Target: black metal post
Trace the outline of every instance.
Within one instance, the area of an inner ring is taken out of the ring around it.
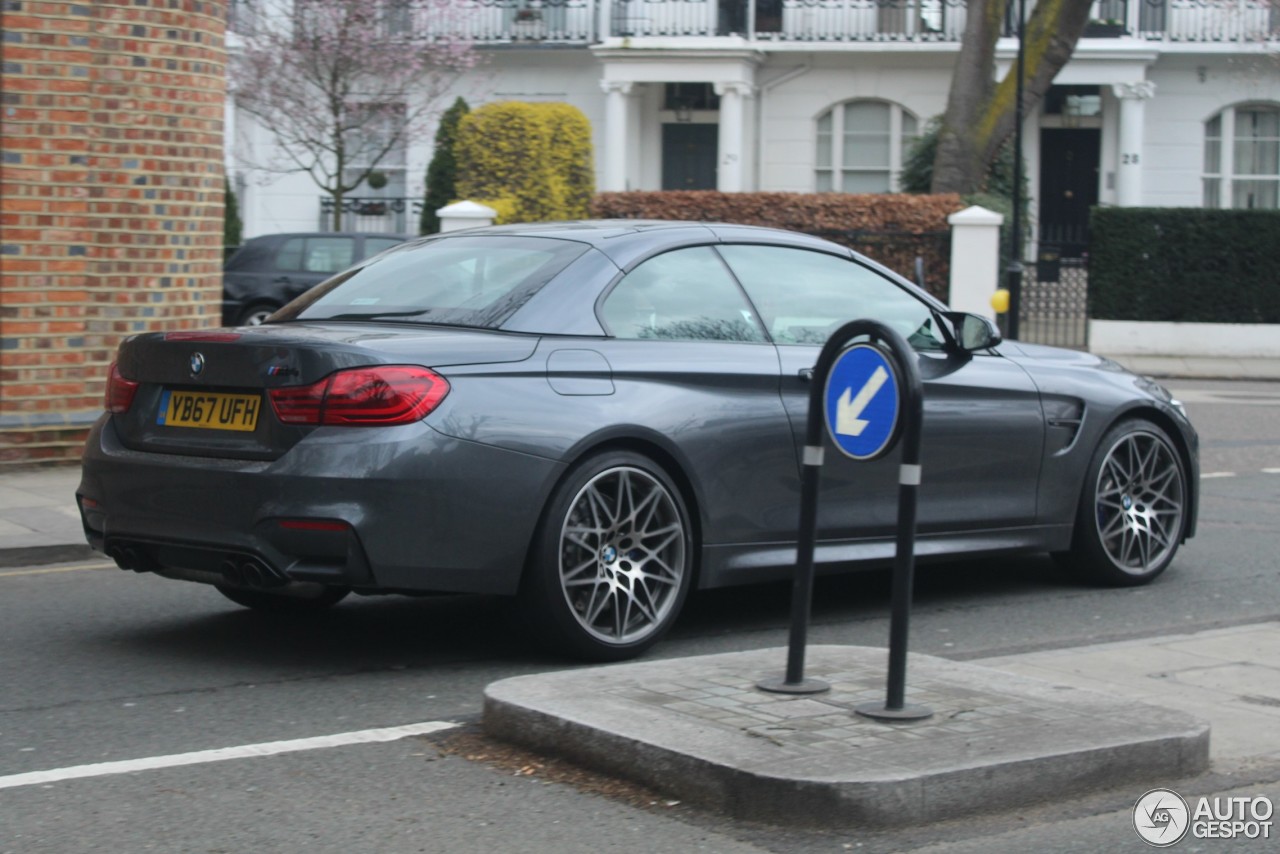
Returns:
[[[810,388],[802,466],[801,499],[796,568],[793,580],[792,609],[786,672],[783,679],[765,678],[756,683],[759,689],[776,693],[805,694],[826,692],[831,686],[820,680],[804,679],[804,664],[811,610],[820,472],[824,458],[823,416],[825,380],[847,341],[858,334],[866,334],[866,329],[859,325],[853,334],[847,333],[850,328],[869,321],[855,321],[841,327],[825,344],[809,379]]]
[[[900,721],[918,720],[932,716],[932,709],[923,705],[905,703],[905,690],[910,613],[913,589],[915,539],[917,524],[917,492],[921,479],[921,432],[923,417],[923,388],[914,352],[901,336],[891,330],[885,330],[889,333],[882,338],[893,352],[902,372],[903,408],[902,459],[899,476],[899,497],[896,548],[892,588],[888,675],[885,704],[865,703],[854,708],[857,713],[877,720]]]
[[[1010,258],[1006,274],[1006,286],[1009,292],[1008,332],[1007,337],[1012,340],[1018,340],[1020,331],[1020,308],[1023,273],[1022,220],[1023,146],[1025,34],[1025,0],[1017,0],[1017,35],[1015,115],[1014,142],[1014,167]]]

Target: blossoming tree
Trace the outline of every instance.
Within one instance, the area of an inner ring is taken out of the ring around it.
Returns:
[[[306,173],[332,201],[332,229],[340,230],[344,197],[369,179],[388,156],[432,132],[439,102],[478,61],[478,55],[460,34],[463,5],[444,0],[295,0],[292,15],[281,15],[245,39],[243,48],[232,55],[230,88],[238,106],[270,134],[275,144],[272,155],[252,165],[276,173]]]

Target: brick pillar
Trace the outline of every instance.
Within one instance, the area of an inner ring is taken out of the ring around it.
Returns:
[[[78,2],[6,0],[3,4],[3,101],[0,105],[0,151],[4,152],[0,214],[0,465],[77,458],[86,428],[100,414],[104,375],[120,339],[135,332],[213,326],[219,322],[223,199],[223,109],[226,88],[224,43],[226,4],[220,0],[82,0]]]

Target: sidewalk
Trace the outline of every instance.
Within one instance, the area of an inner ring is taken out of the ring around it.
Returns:
[[[80,470],[77,464],[0,473],[0,567],[72,561],[90,557],[94,554],[87,545],[75,503],[75,492],[80,480]]]
[[[1280,381],[1280,359],[1126,355],[1114,355],[1103,354],[1135,373],[1165,380],[1192,379],[1249,380]]]

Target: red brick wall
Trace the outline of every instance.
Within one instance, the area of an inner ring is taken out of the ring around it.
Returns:
[[[0,117],[0,465],[77,458],[87,427],[101,410],[104,375],[120,339],[134,332],[218,325],[219,314],[223,200],[223,107],[225,99],[225,2],[205,0],[82,0],[78,2],[2,1],[3,92]]]

